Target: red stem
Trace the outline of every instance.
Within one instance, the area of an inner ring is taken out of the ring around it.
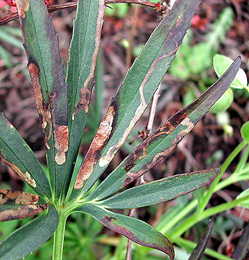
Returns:
[[[163,11],[164,7],[160,5],[160,2],[156,3],[151,2],[147,2],[143,0],[106,0],[105,3],[105,4],[124,3],[131,3],[154,8],[157,11]],[[75,2],[71,2],[60,4],[59,4],[48,6],[48,10],[50,13],[58,10],[62,10],[68,8],[76,8],[77,4],[76,0]],[[12,14],[7,16],[1,19],[0,20],[0,26],[12,21],[18,19],[18,13],[14,13]]]

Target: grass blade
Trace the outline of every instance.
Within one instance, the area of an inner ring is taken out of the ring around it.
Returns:
[[[207,246],[208,241],[211,235],[214,223],[214,218],[213,218],[211,219],[210,220],[208,226],[204,235],[200,240],[195,248],[192,253],[188,260],[201,260],[205,250]]]

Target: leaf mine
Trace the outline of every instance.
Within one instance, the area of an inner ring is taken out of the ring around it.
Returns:
[[[156,64],[160,62],[164,59],[167,58],[175,53],[179,47],[177,42],[175,42],[175,49],[174,49],[168,53],[157,58],[153,61],[150,68],[144,78],[140,86],[139,87],[140,100],[140,104],[136,110],[134,116],[131,120],[129,125],[125,130],[123,134],[116,144],[114,146],[110,147],[105,156],[101,157],[99,161],[99,166],[102,167],[107,166],[111,161],[114,157],[116,153],[121,147],[124,143],[125,141],[128,137],[131,131],[136,123],[142,115],[148,104],[146,101],[144,92],[144,88],[152,73],[154,72]]]
[[[25,192],[17,191],[13,191],[6,189],[0,189],[0,205],[2,205],[8,203],[13,203],[17,205],[19,204],[28,205],[32,205],[37,204],[38,200],[39,202],[39,197],[38,195]]]
[[[78,103],[75,107],[75,109],[72,115],[72,119],[74,120],[74,119],[75,114],[80,110],[84,110],[86,114],[87,112],[88,114],[91,97],[92,89],[94,81],[94,74],[96,66],[98,53],[100,45],[101,31],[103,23],[103,18],[105,10],[105,4],[104,0],[99,0],[98,16],[97,17],[96,29],[94,43],[95,44],[93,53],[92,54],[92,61],[90,69],[86,79],[80,93],[80,99]]]
[[[106,142],[109,138],[112,130],[114,120],[115,112],[114,106],[110,106],[107,113],[104,118],[100,125],[100,126],[92,142],[88,152],[82,165],[78,173],[76,181],[74,187],[75,189],[79,189],[83,187],[84,181],[88,179],[90,176],[93,170],[94,165],[96,164],[100,156],[100,152]]]
[[[57,151],[57,153],[55,157],[55,160],[58,165],[62,165],[66,160],[66,153],[68,150],[68,126],[59,126],[57,130],[55,130],[55,147]]]
[[[39,80],[39,70],[37,66],[33,63],[30,63],[28,67],[30,73],[33,89],[34,94],[36,102],[37,109],[42,119],[42,127],[45,138],[45,144],[48,150],[50,147],[48,143],[48,142],[51,137],[52,131],[52,126],[51,113],[49,110],[49,105],[44,105],[41,87]],[[48,134],[47,133],[46,129],[47,125],[49,127]]]
[[[28,205],[20,206],[14,209],[8,209],[2,210],[0,207],[0,221],[8,221],[13,220],[26,218],[32,216],[36,214],[39,214],[45,210],[48,206],[48,204],[42,204],[40,205]]]
[[[30,174],[26,171],[27,172],[22,172],[16,165],[8,161],[3,157],[0,154],[0,159],[7,165],[17,174],[21,177],[20,178],[27,182],[27,183],[33,187],[36,187],[36,183],[34,179],[32,179]]]

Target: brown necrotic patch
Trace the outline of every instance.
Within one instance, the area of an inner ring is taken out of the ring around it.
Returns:
[[[31,78],[34,94],[36,102],[37,109],[42,119],[42,127],[45,138],[45,144],[48,149],[50,148],[48,144],[49,139],[51,138],[52,130],[52,125],[51,114],[49,110],[49,105],[44,104],[42,93],[42,91],[39,79],[39,71],[38,66],[34,63],[30,63],[28,66],[29,71]],[[47,125],[49,127],[48,131],[48,135],[46,129]]]
[[[87,114],[89,110],[89,106],[91,98],[91,89],[90,91],[87,87],[85,88],[86,87],[82,88],[81,93],[80,101],[78,107],[79,105],[79,109],[83,109]]]
[[[26,13],[29,9],[29,0],[16,0],[16,3],[18,11],[20,17],[25,18],[25,11]]]
[[[115,113],[115,111],[114,106],[110,106],[102,122],[101,123],[99,128],[94,138],[88,151],[84,161],[80,168],[74,187],[75,189],[79,189],[83,187],[84,181],[88,179],[93,171],[94,166],[97,162],[100,156],[100,153],[103,148],[105,144],[108,140],[112,131]]]
[[[26,172],[22,172],[16,165],[10,162],[0,155],[0,159],[14,171],[14,172],[20,176],[20,178],[27,182],[27,183],[33,187],[36,187],[36,183],[35,181],[27,171]]]
[[[65,163],[66,159],[66,153],[68,150],[68,126],[59,126],[57,130],[55,132],[55,147],[57,151],[57,153],[55,157],[55,160],[58,165]]]
[[[30,193],[18,191],[13,191],[6,189],[0,189],[0,205],[7,204],[5,203],[12,204],[10,203],[14,204],[19,205],[17,204],[28,205],[32,205],[37,204],[37,203],[39,200],[39,196]]]
[[[124,186],[129,184],[147,172],[166,157],[170,155],[177,145],[182,139],[185,136],[194,128],[194,124],[185,114],[180,117],[177,117],[177,122],[186,128],[180,131],[176,136],[172,142],[170,147],[165,150],[158,153],[152,158],[152,160],[147,163],[143,166],[137,172],[132,172],[132,170],[136,164],[137,161],[139,161],[147,155],[147,150],[150,145],[164,135],[166,136],[170,134],[176,127],[168,121],[160,127],[155,133],[150,136],[140,145],[134,150],[132,154],[128,157],[127,162],[124,168],[127,173],[124,182]]]
[[[166,136],[170,134],[174,129],[174,127],[171,123],[167,121],[166,123],[159,127],[159,128],[155,133],[151,135],[140,144],[132,153],[128,156],[127,161],[124,167],[125,171],[128,172],[136,165],[136,161],[140,160],[146,157],[148,147],[154,142],[161,138],[162,138],[163,135]],[[128,178],[130,181],[131,182],[133,180],[130,180],[130,175]]]
[[[45,204],[41,205],[28,205],[20,206],[14,209],[14,208],[12,209],[0,210],[0,221],[8,221],[13,220],[26,218],[42,212],[48,207],[48,204]]]

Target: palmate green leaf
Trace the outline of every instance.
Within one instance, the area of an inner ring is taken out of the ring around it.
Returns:
[[[59,195],[62,188],[63,170],[63,165],[66,160],[66,154],[68,149],[67,102],[67,88],[60,56],[58,40],[53,25],[52,20],[45,5],[44,1],[40,0],[18,0],[16,1],[19,14],[22,32],[23,32],[24,44],[28,60],[28,67],[30,74],[38,112],[41,118],[43,131],[45,135],[45,142],[47,149],[47,154],[50,176],[53,190]]]
[[[130,217],[115,213],[93,204],[86,204],[74,210],[76,211],[86,213],[90,215],[96,219],[101,223],[108,228],[117,232],[125,236],[136,243],[144,246],[153,248],[162,251],[170,256],[170,260],[174,258],[174,250],[173,246],[167,238],[151,226],[144,222],[140,220]]]
[[[175,56],[175,55],[190,24],[191,19],[198,6],[200,1],[196,0],[191,0],[187,1],[181,0],[177,0],[174,5],[165,18],[160,23],[154,31],[140,54],[127,74],[116,95],[113,99],[102,122],[85,158],[79,172],[74,186],[76,195],[85,185],[83,192],[87,191],[105,170],[116,153],[126,140],[132,129],[143,113],[147,106]]]
[[[91,97],[92,89],[94,82],[94,75],[100,43],[101,32],[105,8],[105,0],[79,0],[77,5],[76,18],[74,22],[73,36],[70,47],[67,76],[68,92],[68,106],[69,114],[68,112],[69,132],[69,146],[68,159],[66,167],[67,176],[65,176],[64,185],[64,191],[66,191],[70,181],[71,175],[78,153],[82,138]]]
[[[42,168],[41,165],[30,148],[18,132],[13,126],[5,117],[3,114],[0,114],[0,159],[5,163],[27,183],[34,191],[42,197],[51,197],[51,191],[49,183],[45,173]]]
[[[53,234],[57,227],[58,223],[58,214],[54,206],[50,204],[47,214],[42,215],[36,218],[24,226],[20,228],[13,233],[3,241],[0,244],[0,260],[15,260],[23,258],[28,254],[32,252],[38,248],[46,242]]]
[[[219,174],[220,170],[217,168],[215,169],[207,170],[195,172],[187,174],[176,175],[171,177],[164,178],[160,180],[141,185],[127,190],[101,202],[104,207],[112,209],[129,209],[148,206],[163,202],[168,201],[186,194],[207,185]]]
[[[173,150],[182,139],[182,138],[188,134],[202,117],[207,113],[210,108],[220,97],[230,85],[236,75],[241,63],[241,59],[239,56],[236,60],[219,80],[204,92],[199,98],[182,110],[180,111],[170,118],[151,135],[146,139],[121,163],[98,187],[89,199],[97,198],[102,199],[116,192],[136,179],[148,171],[172,152]]]
[[[6,221],[25,218],[38,214],[42,212],[47,208],[48,204],[44,204],[40,199],[37,195],[25,192],[17,191],[13,191],[5,189],[0,189],[0,221]]]

